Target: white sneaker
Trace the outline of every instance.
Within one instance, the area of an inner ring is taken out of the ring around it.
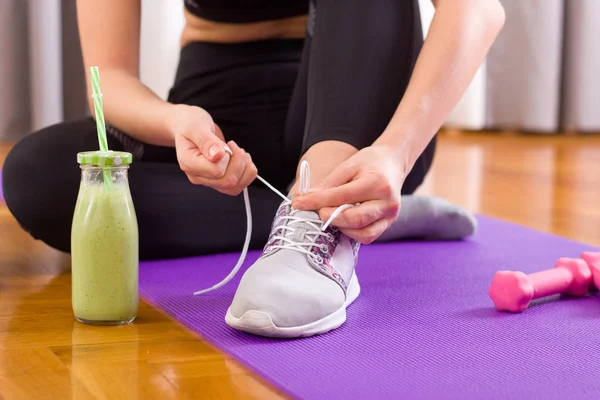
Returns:
[[[236,329],[261,336],[289,338],[310,336],[327,332],[342,325],[346,319],[346,309],[359,295],[360,287],[354,271],[360,243],[349,238],[332,225],[322,230],[324,224],[316,212],[295,210],[288,201],[281,205],[275,217],[269,239],[260,258],[244,274],[225,319],[227,324]]]

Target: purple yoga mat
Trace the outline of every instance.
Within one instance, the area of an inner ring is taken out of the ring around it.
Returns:
[[[524,313],[513,315],[496,311],[487,293],[493,274],[500,269],[516,269],[528,272],[551,268],[559,257],[578,257],[582,251],[595,248],[486,217],[480,217],[480,230],[473,239],[462,242],[415,242],[371,245],[362,248],[357,272],[362,288],[362,294],[349,309],[347,323],[340,328],[325,335],[297,340],[278,340],[255,337],[232,330],[224,322],[224,317],[243,271],[224,289],[197,297],[192,297],[192,292],[212,285],[223,278],[235,264],[239,253],[180,260],[142,263],[140,281],[142,295],[294,398],[315,399],[600,399],[600,297],[539,301]],[[256,259],[258,254],[254,252],[248,258],[246,266]]]

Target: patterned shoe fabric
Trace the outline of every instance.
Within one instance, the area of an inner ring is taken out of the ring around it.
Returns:
[[[360,243],[343,235],[338,228],[329,225],[325,230],[321,230],[323,223],[315,212],[300,211],[293,209],[289,203],[283,202],[279,208],[273,223],[270,236],[263,250],[261,260],[278,251],[285,250],[295,250],[305,254],[311,266],[319,272],[338,283],[345,293],[357,261]],[[340,265],[341,271],[338,271],[331,261],[342,239],[349,242],[352,252],[352,267],[348,269],[348,259],[344,264]]]
[[[324,225],[316,212],[295,210],[288,201],[284,201],[276,213],[270,236],[259,259],[244,274],[226,318],[227,323],[234,328],[263,336],[290,337],[309,336],[333,329],[345,322],[346,308],[358,295],[359,287],[354,270],[357,260],[359,243],[349,238],[332,225],[322,230]]]

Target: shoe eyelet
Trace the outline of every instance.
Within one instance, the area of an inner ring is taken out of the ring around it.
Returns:
[[[327,233],[327,236],[326,237],[328,241],[333,243],[334,242],[334,238],[332,234],[331,233]]]
[[[324,244],[319,245],[320,248],[323,253],[328,254],[329,250],[327,246]]]

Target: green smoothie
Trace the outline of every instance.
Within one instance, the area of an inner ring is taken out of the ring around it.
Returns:
[[[137,221],[128,184],[113,184],[108,192],[102,183],[82,181],[73,221],[71,242],[72,262],[72,301],[74,313],[77,319],[83,322],[101,324],[112,324],[129,323],[137,316],[138,304],[138,230]]]

